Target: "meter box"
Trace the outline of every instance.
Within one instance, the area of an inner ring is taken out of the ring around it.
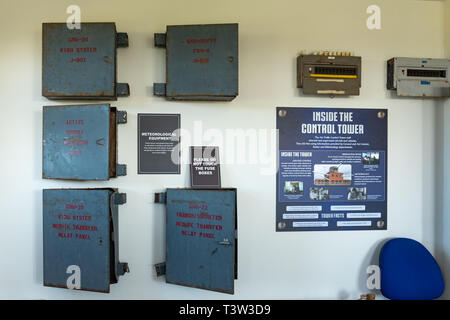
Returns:
[[[124,111],[119,111],[108,104],[101,104],[97,105],[43,106],[43,157],[42,161],[43,167],[43,178],[50,179],[85,180],[107,180],[114,177],[126,175],[126,165],[117,164],[117,124],[126,123],[128,114]]]
[[[43,23],[42,46],[42,95],[49,99],[114,100],[120,97],[129,95],[129,87],[127,83],[117,83],[116,76],[117,59],[116,48],[121,47],[128,47],[128,33],[117,33],[115,23],[80,23],[81,29],[68,29],[67,23]]]
[[[115,189],[43,189],[43,248],[44,286],[109,293],[111,284],[117,283],[119,277],[130,271],[127,263],[119,262],[118,221],[118,206],[126,202],[126,194],[120,193]]]
[[[301,54],[297,59],[297,88],[303,88],[303,94],[324,95],[328,95],[332,96],[341,95],[359,95],[361,84],[361,57],[353,56],[349,53],[326,52],[317,54]]]
[[[157,275],[165,275],[167,283],[175,284],[232,294],[234,294],[234,281],[237,277],[237,189],[167,189],[165,193],[155,194],[155,203],[166,203],[166,262],[155,265]]]
[[[437,59],[415,58],[408,58],[396,57],[387,61],[387,89],[392,90],[396,90],[398,96],[421,97],[450,97],[450,92],[449,75],[450,59]]]
[[[167,26],[166,33],[157,33],[154,37],[156,47],[166,48],[166,83],[154,83],[154,94],[158,96],[164,96],[169,100],[195,100],[218,101],[231,101],[238,95],[238,24],[209,24],[207,25],[189,25]]]

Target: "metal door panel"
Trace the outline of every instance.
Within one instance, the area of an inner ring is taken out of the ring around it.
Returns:
[[[155,34],[155,46],[166,48],[166,83],[154,84],[154,94],[165,96],[170,100],[182,100],[227,101],[233,100],[238,94],[238,24],[209,24],[207,25],[184,25],[168,26],[165,34]]]
[[[43,238],[44,260],[44,286],[67,288],[67,280],[70,275],[66,272],[68,267],[74,265],[79,267],[81,272],[81,290],[109,292],[110,276],[110,233],[110,197],[112,190],[82,190],[70,189],[52,190],[48,189],[43,191]],[[90,220],[81,220],[85,216],[91,216]]]
[[[91,105],[87,106],[58,106],[44,107],[43,120],[43,177],[48,178],[82,180],[109,180],[109,174],[110,120],[110,109],[109,105]]]
[[[81,23],[81,29],[68,29],[66,23],[43,23],[43,77],[42,94],[49,98],[92,98],[115,99],[116,95],[116,31],[114,23]]]
[[[235,190],[203,190],[181,189],[167,189],[167,196],[166,263],[166,282],[229,293],[234,293],[235,263],[235,234],[236,194]],[[212,229],[200,228],[199,224],[210,227],[217,226]],[[205,239],[204,234],[209,234]]]

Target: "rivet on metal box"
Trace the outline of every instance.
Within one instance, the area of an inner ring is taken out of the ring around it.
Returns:
[[[43,107],[43,146],[42,172],[43,178],[50,179],[85,180],[107,180],[114,177],[126,175],[126,165],[117,163],[117,124],[127,123],[127,113],[107,104],[93,105],[47,106]]]
[[[220,189],[167,189],[164,193],[155,194],[155,202],[166,204],[166,261],[155,265],[157,276],[165,275],[167,283],[227,293],[234,294],[234,281],[237,277],[237,190],[233,188],[224,188]]]
[[[450,97],[449,73],[450,65],[450,59],[409,58],[396,57],[387,61],[387,89],[392,90],[396,90],[398,96],[421,97]]]
[[[184,100],[229,101],[234,99],[238,94],[238,24],[209,24],[207,25],[187,25],[167,26],[166,33],[155,33],[154,38],[156,47],[166,48],[166,83],[154,83],[154,95],[163,96],[170,100]]]
[[[310,54],[302,53],[297,59],[297,88],[303,88],[304,95],[324,95],[335,96],[340,95],[344,96],[351,95],[359,95],[361,84],[361,57],[353,56],[353,53],[347,52],[321,51]]]
[[[100,292],[106,293],[110,292],[110,285],[118,282],[119,277],[129,271],[128,264],[119,262],[119,250],[118,205],[126,203],[126,194],[119,193],[117,189],[104,188],[106,189],[43,189],[43,282],[44,286]]]
[[[117,33],[115,23],[80,23],[81,29],[69,29],[65,23],[43,23],[42,28],[42,95],[50,99],[56,100],[60,99],[107,100],[115,100],[119,97],[129,96],[129,85],[125,83],[117,83],[116,77],[117,71],[117,58],[116,47],[128,47],[128,33]]]

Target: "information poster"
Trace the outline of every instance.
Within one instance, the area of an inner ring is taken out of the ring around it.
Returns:
[[[138,174],[180,174],[180,151],[179,147],[180,139],[179,133],[180,125],[180,114],[138,114]]]
[[[190,151],[191,161],[190,169],[191,181],[191,188],[220,188],[221,186],[220,166],[219,153],[219,148],[214,146],[192,146]]]
[[[279,132],[278,149],[278,165],[276,197],[277,201],[276,231],[318,231],[341,230],[387,230],[387,109],[310,108],[295,108],[277,107],[277,128]]]

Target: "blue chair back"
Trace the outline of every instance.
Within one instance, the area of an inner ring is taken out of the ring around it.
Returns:
[[[396,238],[385,243],[381,250],[380,255],[381,289],[383,295],[389,299],[400,300],[427,300],[439,298],[442,294],[444,290],[444,282],[440,267],[427,249],[420,243],[414,240],[406,238]]]

